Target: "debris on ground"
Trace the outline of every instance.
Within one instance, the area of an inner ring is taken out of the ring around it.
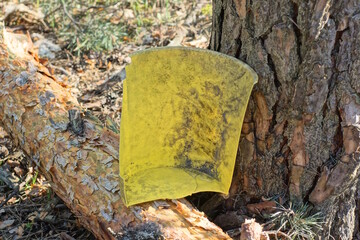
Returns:
[[[246,219],[244,223],[242,224],[241,229],[241,235],[240,240],[260,240],[262,235],[262,228],[260,224],[255,221],[255,219]]]
[[[258,203],[250,204],[249,204],[246,206],[249,212],[253,214],[255,214],[268,213],[266,214],[272,213],[276,211],[276,202],[272,201],[266,201]]]

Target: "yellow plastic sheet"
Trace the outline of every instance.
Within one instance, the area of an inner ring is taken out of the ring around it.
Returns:
[[[123,90],[123,102],[120,135],[120,170],[122,198],[127,206],[158,199],[174,199],[184,197],[197,192],[208,191],[220,192],[227,194],[231,183],[242,123],[248,102],[253,86],[257,81],[257,75],[248,65],[236,59],[220,53],[207,50],[179,47],[168,47],[151,49],[138,52],[131,56],[131,64],[126,67],[126,77]]]

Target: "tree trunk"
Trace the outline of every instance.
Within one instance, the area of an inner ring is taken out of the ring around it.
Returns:
[[[233,180],[232,193],[226,204],[230,208],[237,204],[235,197],[247,201],[251,199],[278,195],[287,196],[291,201],[304,202],[309,201],[326,216],[322,235],[326,240],[330,235],[336,239],[352,239],[358,228],[359,203],[357,181],[359,175],[360,151],[359,139],[360,113],[360,0],[341,0],[337,1],[325,0],[295,0],[291,1],[281,0],[264,1],[256,0],[213,0],[213,29],[210,48],[238,58],[249,64],[259,74],[259,81],[253,92],[243,126],[237,162],[240,171]]]
[[[119,139],[118,130],[112,126],[104,127],[98,120],[87,113],[83,114],[76,99],[72,96],[66,86],[62,86],[49,74],[48,70],[26,52],[30,50],[25,42],[14,41],[14,37],[20,40],[21,36],[5,33],[4,37],[0,36],[0,122],[11,136],[15,143],[20,146],[38,167],[41,172],[51,183],[52,188],[55,192],[78,217],[79,221],[99,239],[226,239],[230,238],[221,229],[207,219],[204,214],[195,209],[184,199],[168,201],[155,201],[127,208],[120,199],[118,153]]]

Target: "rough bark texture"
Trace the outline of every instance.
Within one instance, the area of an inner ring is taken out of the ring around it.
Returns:
[[[83,113],[79,107],[76,99],[72,97],[66,86],[62,86],[49,74],[48,70],[27,53],[28,47],[26,41],[20,42],[13,40],[21,37],[5,33],[5,38],[0,37],[0,122],[10,134],[14,140],[32,160],[51,183],[52,188],[56,193],[78,217],[80,222],[99,239],[223,239],[229,238],[222,230],[212,223],[200,212],[194,208],[185,200],[157,201],[126,208],[120,198],[119,187],[118,155],[119,137],[117,130],[111,126],[105,127],[95,118],[89,114]]]
[[[215,0],[213,4],[213,29],[210,48],[238,58],[249,64],[259,74],[259,81],[252,95],[246,116],[239,148],[238,165],[240,172],[233,178],[232,194],[227,202],[227,207],[233,207],[239,197],[245,202],[252,198],[259,198],[263,196],[286,195],[293,201],[309,201],[322,211],[326,218],[322,235],[326,238],[332,236],[336,239],[351,239],[358,231],[358,225],[359,202],[357,180],[359,175],[360,151],[359,138],[360,114],[360,1],[356,0],[309,0],[273,0],[269,1],[255,0]]]

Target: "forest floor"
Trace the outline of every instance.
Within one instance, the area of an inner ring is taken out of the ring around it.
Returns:
[[[0,20],[4,21],[8,31],[22,33],[28,32],[41,59],[59,81],[63,82],[78,99],[83,108],[90,111],[106,124],[107,121],[120,122],[122,87],[122,70],[126,64],[130,62],[129,54],[142,49],[160,46],[185,46],[205,48],[208,46],[211,28],[211,0],[190,1],[168,1],[164,0],[150,1],[129,0],[125,1],[92,1],[44,0],[42,1],[7,1],[0,3]],[[0,239],[94,239],[91,233],[81,227],[76,218],[51,189],[49,183],[37,171],[29,156],[25,156],[21,149],[14,145],[9,135],[0,126]]]

